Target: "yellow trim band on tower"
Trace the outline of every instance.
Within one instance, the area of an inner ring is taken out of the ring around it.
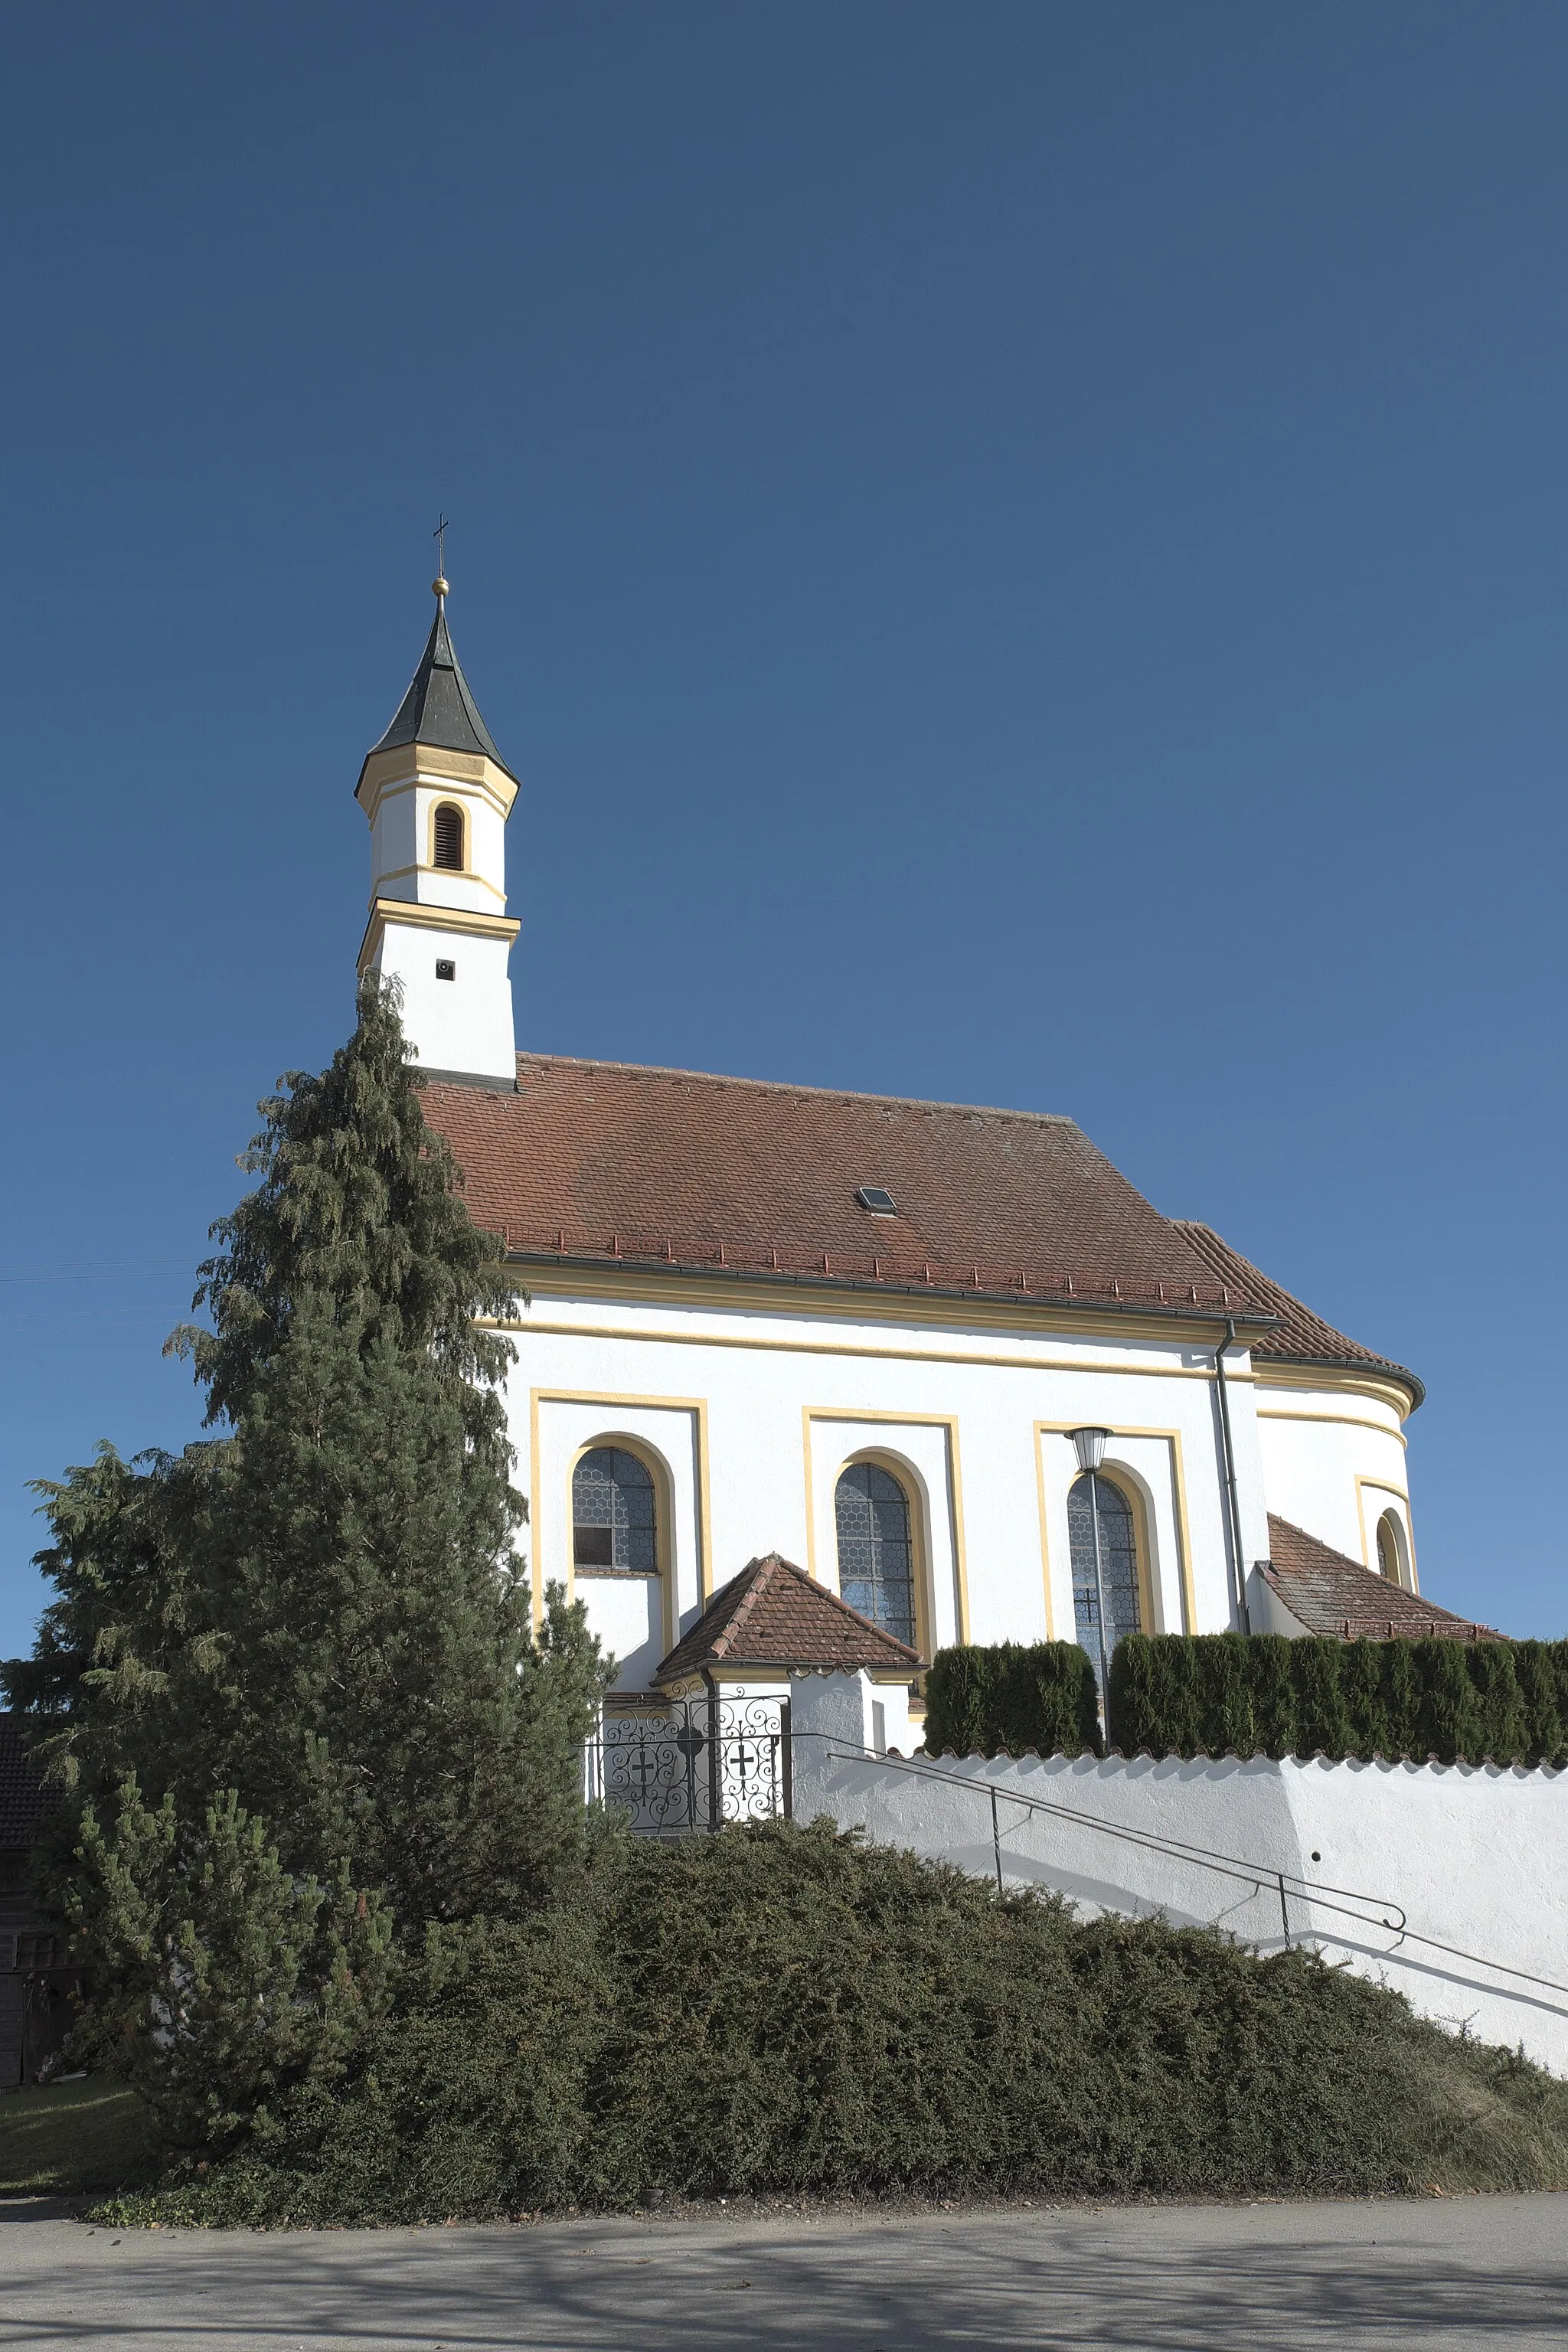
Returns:
[[[373,902],[356,967],[362,974],[369,968],[387,927],[392,925],[502,940],[510,947],[521,932],[521,920],[474,911],[448,909],[415,901],[377,897]]]

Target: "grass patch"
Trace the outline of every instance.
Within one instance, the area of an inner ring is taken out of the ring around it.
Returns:
[[[0,2094],[0,2195],[7,2196],[121,2189],[146,2176],[153,2168],[153,2143],[149,2115],[133,2092],[108,2076]]]

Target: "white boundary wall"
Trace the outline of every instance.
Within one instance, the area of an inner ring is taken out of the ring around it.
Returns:
[[[991,1792],[994,1789],[1004,1880],[1054,1889],[1085,1910],[1215,1926],[1265,1953],[1283,1944],[1279,1876],[1284,1874],[1290,1938],[1405,1994],[1418,2012],[1482,2041],[1510,2045],[1568,2077],[1568,1775],[1541,1770],[1287,1760],[851,1758],[831,1688],[856,1679],[831,1675],[794,1684],[794,1818],[804,1824],[823,1814],[886,1843],[994,1876]],[[1110,1834],[1100,1825],[1120,1826],[1229,1857],[1258,1869],[1259,1879],[1242,1881]],[[1350,1918],[1325,1907],[1332,1887],[1360,1897]],[[1022,1797],[1062,1810],[1040,1814],[1014,1801]],[[1552,1981],[1526,1983],[1503,1969]]]

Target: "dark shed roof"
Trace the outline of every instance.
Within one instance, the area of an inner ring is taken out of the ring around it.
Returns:
[[[28,1848],[49,1801],[38,1770],[23,1742],[21,1715],[0,1710],[0,1852]]]

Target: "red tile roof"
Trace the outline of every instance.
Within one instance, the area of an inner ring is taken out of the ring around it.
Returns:
[[[840,1092],[665,1069],[523,1054],[515,1094],[433,1078],[424,1096],[427,1120],[449,1139],[466,1172],[469,1210],[521,1259],[595,1260],[752,1278],[1041,1298],[1136,1312],[1257,1315],[1254,1293],[1229,1270],[1215,1270],[1183,1229],[1156,1212],[1066,1117]],[[855,1198],[859,1186],[886,1187],[897,1203],[896,1218],[874,1218]]]
[[[1382,1358],[1333,1328],[1259,1270],[1205,1224],[1180,1219],[1175,1226],[1215,1277],[1255,1300],[1278,1318],[1276,1328],[1247,1339],[1253,1357],[1287,1363],[1373,1370],[1387,1374],[1409,1390],[1413,1411],[1424,1401],[1425,1387],[1416,1375],[1391,1360]]]
[[[1463,1619],[1402,1589],[1283,1518],[1268,1514],[1270,1559],[1259,1570],[1291,1614],[1310,1633],[1344,1640],[1440,1637],[1472,1642],[1503,1639],[1490,1628]]]
[[[662,1661],[654,1680],[665,1685],[698,1673],[705,1666],[725,1670],[890,1671],[912,1676],[923,1664],[918,1653],[868,1620],[796,1566],[774,1553],[752,1560],[717,1593],[697,1622]]]

